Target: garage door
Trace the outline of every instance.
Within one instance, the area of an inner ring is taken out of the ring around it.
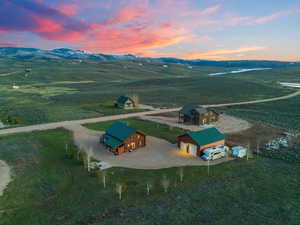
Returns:
[[[192,155],[197,156],[197,146],[196,146],[192,144],[181,142],[180,146],[181,150],[187,153]]]

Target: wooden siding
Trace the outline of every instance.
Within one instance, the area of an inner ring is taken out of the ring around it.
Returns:
[[[115,149],[111,149],[111,151],[118,155],[122,154],[127,151],[129,150],[133,150],[147,146],[146,145],[146,136],[143,134],[139,132],[136,132],[125,140],[123,145]]]
[[[201,156],[203,151],[204,150],[208,148],[224,145],[225,145],[225,140],[226,139],[222,140],[208,144],[208,145],[201,146],[196,143],[192,138],[187,135],[182,135],[184,136],[179,136],[177,142],[179,149],[180,147],[180,143],[182,142],[196,145],[197,147],[197,152],[198,156]]]
[[[192,138],[187,135],[182,135],[184,136],[179,136],[177,142],[178,147],[180,148],[180,142],[188,143],[192,144],[197,145],[197,144]]]
[[[219,119],[219,114],[214,111],[209,111],[206,113],[204,113],[200,114],[199,112],[195,111],[191,111],[191,116],[181,114],[180,112],[179,115],[179,122],[186,123],[190,123],[194,125],[203,125],[213,123],[218,121]]]

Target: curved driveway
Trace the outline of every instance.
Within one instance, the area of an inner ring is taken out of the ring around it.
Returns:
[[[80,120],[66,121],[42,124],[29,126],[13,128],[3,129],[0,130],[0,135],[5,135],[17,133],[21,133],[34,131],[54,129],[61,127],[66,127],[74,125],[78,125],[90,123],[94,123],[108,121],[137,117],[155,114],[165,113],[170,112],[179,111],[181,108],[174,108],[170,109],[158,109],[145,112],[132,113],[109,116],[105,116],[97,118],[85,119]],[[272,98],[268,99],[249,101],[245,102],[233,103],[220,104],[210,105],[203,105],[203,107],[221,107],[239,105],[251,104],[269,102],[287,99],[300,95],[300,90],[291,94],[285,96]]]

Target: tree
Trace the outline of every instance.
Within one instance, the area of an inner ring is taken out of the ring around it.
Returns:
[[[208,170],[207,169],[208,175],[209,177],[210,175],[210,159],[208,159],[207,162],[207,168]]]
[[[79,145],[77,153],[77,159],[79,162],[80,158],[80,157],[83,151],[83,146],[81,145]]]
[[[131,98],[134,102],[136,108],[139,104],[139,96],[136,94],[135,94],[131,96]]]
[[[103,187],[106,188],[106,175],[107,175],[106,171],[102,171],[102,179]]]
[[[116,191],[119,195],[119,200],[123,200],[122,199],[123,185],[119,183],[117,183],[116,186]]]
[[[249,158],[253,158],[253,153],[250,145],[250,141],[247,146],[247,152],[246,157],[247,155],[247,160],[249,160]]]
[[[90,171],[90,166],[91,158],[93,157],[94,153],[92,148],[88,148],[86,151],[86,166],[89,173]]]
[[[180,167],[178,171],[178,173],[180,180],[181,184],[183,182],[184,174],[184,168],[182,167]]]
[[[258,156],[260,152],[260,141],[261,140],[257,139],[256,146],[256,152]]]
[[[150,191],[152,188],[152,184],[149,182],[148,181],[146,185],[147,195],[150,195]]]
[[[165,174],[162,179],[161,183],[164,189],[164,192],[168,192],[168,189],[170,185],[170,181],[169,180],[166,176]]]
[[[65,151],[66,157],[68,157],[69,158],[71,154],[70,155],[68,143],[66,143],[65,146]]]

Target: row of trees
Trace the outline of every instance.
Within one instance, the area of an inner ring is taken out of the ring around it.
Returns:
[[[105,170],[101,170],[97,168],[92,167],[90,163],[94,161],[93,157],[94,155],[92,148],[84,148],[82,145],[77,148],[71,147],[66,143],[65,148],[66,155],[70,158],[72,158],[82,162],[84,167],[91,176],[98,178],[99,182],[102,183],[104,189],[107,188],[107,180],[109,173]],[[171,180],[165,175],[163,175],[160,181],[160,184],[164,192],[167,193],[171,185]],[[126,185],[118,181],[115,185],[115,191],[118,195],[118,199],[122,200],[122,195],[126,189]],[[183,184],[184,180],[184,168],[180,167],[177,171],[178,180],[173,184],[177,187],[178,181]],[[154,188],[154,184],[151,182],[145,182],[145,194],[149,196]],[[250,144],[248,144],[247,160],[253,157],[253,152],[252,152]],[[207,165],[207,169],[208,177],[210,174],[210,163],[208,160]],[[258,143],[256,150],[257,153],[259,153],[259,145]]]

